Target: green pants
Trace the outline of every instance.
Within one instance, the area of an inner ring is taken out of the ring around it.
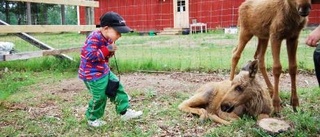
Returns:
[[[122,84],[120,83],[115,97],[109,97],[105,94],[105,90],[107,86],[109,78],[113,80],[118,80],[117,76],[113,73],[110,70],[109,74],[98,80],[88,81],[84,81],[85,84],[89,91],[92,96],[91,100],[89,101],[89,105],[86,112],[86,117],[88,120],[92,120],[92,121],[100,118],[103,116],[105,109],[107,98],[110,98],[110,101],[116,105],[116,112],[119,114],[126,111],[129,106],[129,102],[127,93],[125,92]]]

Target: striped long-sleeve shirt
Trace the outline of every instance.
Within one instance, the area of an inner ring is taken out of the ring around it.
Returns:
[[[100,30],[96,30],[91,33],[87,38],[81,50],[81,59],[78,74],[79,72],[79,78],[86,81],[96,80],[101,78],[109,73],[110,69],[108,65],[108,57],[110,53],[108,49],[107,48],[108,45],[113,43],[114,42],[110,39],[106,39],[102,34]]]

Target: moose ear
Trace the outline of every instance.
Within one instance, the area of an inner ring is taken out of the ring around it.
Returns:
[[[258,71],[258,61],[256,58],[255,60],[249,63],[249,76],[250,78],[254,78]]]
[[[249,76],[250,78],[254,78],[258,71],[258,60],[256,59],[253,61],[248,61],[248,62],[242,69],[242,70],[249,71]]]

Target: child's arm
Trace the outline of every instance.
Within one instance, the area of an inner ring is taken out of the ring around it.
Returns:
[[[114,43],[112,44],[107,45],[107,50],[108,48],[109,53],[106,57],[105,55],[106,59],[107,59],[111,58],[115,53],[116,49],[117,51],[117,47]]]
[[[112,44],[108,45],[108,47],[104,45],[101,45],[101,43],[98,39],[92,38],[88,40],[87,40],[85,44],[87,44],[83,47],[82,52],[82,57],[83,55],[86,59],[91,61],[92,62],[101,61],[105,60],[106,57],[111,56],[109,55],[113,53],[116,48],[114,44],[114,47]]]

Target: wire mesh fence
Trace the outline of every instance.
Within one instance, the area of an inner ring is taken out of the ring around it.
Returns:
[[[223,30],[237,23],[237,13],[239,1],[232,1],[228,3],[221,1],[220,4],[212,4],[213,1],[192,1],[195,5],[189,8],[194,8],[190,14],[190,19],[196,18],[199,22],[205,21],[209,24],[209,32],[195,35],[185,35],[165,36],[161,35],[149,36],[142,36],[137,33],[126,34],[116,42],[119,46],[119,51],[117,51],[117,56],[122,66],[127,66],[129,62],[139,64],[136,66],[142,69],[151,64],[156,66],[159,70],[168,70],[171,68],[184,71],[191,70],[202,70],[206,71],[223,70],[229,69],[231,61],[232,49],[236,46],[238,34],[227,34]],[[132,20],[136,19],[140,21],[133,21],[126,23],[130,26],[138,26],[138,28],[133,27],[133,29],[146,31],[150,31],[152,25],[146,22],[153,20],[151,14],[157,14],[158,18],[156,19],[158,24],[153,25],[162,28],[166,25],[172,24],[172,20],[168,22],[165,16],[172,16],[172,11],[166,12],[161,12],[167,10],[165,7],[160,7],[161,11],[145,12],[153,10],[151,9],[131,2],[131,6],[127,7],[117,6],[119,7],[110,10],[118,10],[123,9],[128,20]],[[79,47],[83,46],[86,36],[84,33],[43,33],[29,34],[37,39],[47,44],[56,49]],[[298,60],[299,68],[313,69],[312,54],[314,49],[308,47],[303,43],[310,30],[308,29],[303,30],[299,39]],[[21,39],[14,34],[8,34],[0,33],[0,41],[9,42],[14,43],[16,52],[22,52],[39,51],[40,49]],[[245,50],[239,63],[252,59],[257,42],[255,37],[249,43]],[[67,7],[68,17],[77,20],[84,20],[83,16],[76,15],[78,8],[71,6]],[[288,65],[284,43],[282,43],[281,59],[285,69]],[[271,68],[272,60],[270,49],[266,53],[267,68]],[[61,10],[57,7],[53,7],[52,10],[58,18],[57,20],[61,19],[60,14]],[[31,15],[35,16],[43,16],[42,10],[39,6],[36,12]],[[159,3],[147,2],[144,4],[150,7],[154,7]],[[103,13],[107,10],[102,8],[95,12],[95,14]],[[79,53],[73,53],[70,55],[76,58],[79,57]],[[0,19],[6,20],[2,11]],[[16,18],[22,15],[12,15],[11,18]],[[143,7],[140,9],[131,8],[139,6]],[[311,11],[317,15],[320,11]],[[12,24],[19,22],[13,19]],[[37,21],[38,24],[45,23]]]

